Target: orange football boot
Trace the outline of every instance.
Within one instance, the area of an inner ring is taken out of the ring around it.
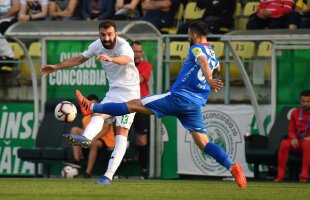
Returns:
[[[76,90],[76,96],[77,102],[78,102],[82,112],[84,116],[91,115],[93,113],[91,109],[91,107],[93,103],[88,100],[88,99],[83,96],[79,90]]]
[[[239,188],[244,189],[247,187],[247,181],[245,176],[244,175],[241,165],[239,163],[235,163],[231,165],[231,172],[236,182],[239,187]]]

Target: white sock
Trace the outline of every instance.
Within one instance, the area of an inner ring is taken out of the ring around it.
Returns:
[[[115,147],[112,153],[111,157],[109,161],[108,168],[105,174],[103,175],[105,176],[111,180],[112,180],[113,177],[115,172],[119,166],[125,154],[127,146],[127,137],[126,137],[122,135],[116,135],[116,140]]]
[[[92,140],[102,129],[103,123],[104,125],[104,121],[103,117],[99,116],[93,116],[90,121],[88,125],[86,127],[84,131],[83,136],[85,136],[87,139]]]

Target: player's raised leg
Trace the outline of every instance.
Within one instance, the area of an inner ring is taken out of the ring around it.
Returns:
[[[231,172],[238,186],[242,189],[246,188],[247,184],[247,182],[246,178],[243,173],[242,166],[238,163],[233,163],[231,159],[225,151],[218,145],[209,141],[207,136],[208,135],[197,132],[191,132],[194,140],[197,146],[207,154],[214,158],[217,162],[223,166],[229,171]]]
[[[152,115],[154,114],[152,110],[149,109],[143,105],[140,99],[133,99],[127,102],[116,103],[112,102],[106,103],[93,103],[88,100],[77,90],[76,93],[76,97],[79,104],[84,115],[88,115],[94,113],[102,113],[113,116],[120,116],[135,112],[137,112]]]
[[[76,97],[79,104],[81,108],[82,113],[86,116],[92,114],[94,111],[95,109],[95,112],[108,114],[114,116],[120,116],[131,113],[128,109],[126,104],[125,102],[121,103],[109,103],[99,104],[95,104],[91,102],[86,98],[83,96],[79,90],[76,90]]]
[[[93,113],[92,110],[92,105],[93,105],[91,101],[90,101],[85,97],[83,96],[79,90],[76,90],[76,97],[77,101],[79,104],[82,112],[84,116],[91,115]]]

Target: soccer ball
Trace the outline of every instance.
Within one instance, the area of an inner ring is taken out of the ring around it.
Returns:
[[[68,101],[61,101],[56,107],[54,112],[55,116],[56,119],[62,122],[71,122],[75,120],[77,114],[77,110],[75,105],[72,103]]]
[[[67,178],[74,178],[78,176],[78,169],[68,165],[64,167],[61,172],[62,177]]]

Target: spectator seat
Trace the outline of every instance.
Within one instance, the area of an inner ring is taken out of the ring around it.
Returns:
[[[254,178],[260,178],[259,169],[259,165],[277,166],[277,160],[278,150],[280,146],[281,141],[287,137],[288,133],[289,115],[294,108],[287,106],[288,107],[283,107],[276,119],[270,130],[269,136],[264,136],[256,134],[248,136],[245,136],[245,153],[246,163],[254,165]],[[290,172],[296,171],[296,167],[301,165],[301,156],[290,154],[289,157],[288,165],[290,169]]]
[[[182,19],[183,17],[184,9],[184,5],[181,3],[177,12],[174,17],[174,19],[176,22],[175,26],[170,28],[163,28],[162,27],[161,32],[166,32],[170,34],[176,34],[179,27]]]
[[[184,14],[184,22],[188,21],[193,20],[201,19],[203,17],[205,10],[206,9],[201,9],[197,7],[197,3],[195,2],[188,2],[185,7]]]
[[[246,25],[250,15],[256,12],[257,9],[259,5],[259,2],[247,2],[244,7],[243,9],[243,13],[241,15],[237,16],[237,24],[236,29],[239,30],[246,30]]]
[[[181,70],[182,63],[185,59],[188,53],[190,46],[189,42],[181,41],[174,41],[170,43],[170,76],[172,81],[175,78],[179,72],[180,68]]]
[[[225,53],[225,46],[224,42],[216,41],[213,41],[209,42],[209,43],[215,52],[216,55],[218,59],[220,59],[224,57]]]

